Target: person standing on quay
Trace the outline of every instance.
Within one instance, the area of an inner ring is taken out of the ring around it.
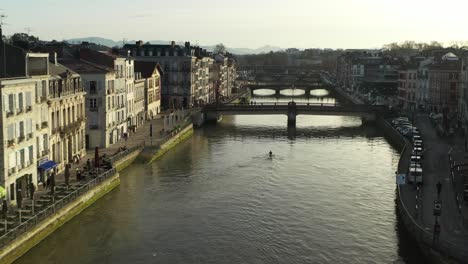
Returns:
[[[2,211],[3,219],[6,219],[7,218],[8,208],[6,199],[3,199],[2,202]]]
[[[29,185],[30,198],[32,201],[34,197],[35,187],[35,186],[33,182],[30,182]]]
[[[442,187],[442,183],[439,181],[436,185],[438,198],[440,198],[441,191]]]
[[[20,187],[17,191],[17,206],[20,210],[22,207],[22,198],[23,200],[22,194],[22,190]]]

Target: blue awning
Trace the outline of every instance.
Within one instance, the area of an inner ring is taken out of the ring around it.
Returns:
[[[46,171],[54,168],[57,167],[58,164],[55,162],[51,160],[49,160],[45,162],[41,164],[40,164],[38,168],[41,169],[45,170]]]

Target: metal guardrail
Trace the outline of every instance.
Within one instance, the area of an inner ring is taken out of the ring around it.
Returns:
[[[181,131],[192,125],[192,121],[189,119],[187,120],[186,120],[182,123],[172,130],[167,132],[162,132],[167,134],[164,135],[164,136],[157,139],[153,139],[151,138],[147,139],[143,142],[143,146],[145,147],[150,146],[154,147],[159,148],[171,139]],[[156,133],[161,133],[159,132],[153,132]]]
[[[4,234],[0,238],[0,247],[3,247],[23,234],[27,231],[30,230],[46,219],[55,214],[61,209],[87,192],[103,182],[103,181],[116,174],[116,169],[112,168],[96,177],[85,184],[64,197],[56,201],[51,205],[44,209],[36,213],[29,219],[23,222],[19,225],[11,229]]]
[[[112,163],[110,164],[114,165],[116,161],[129,154],[135,151],[143,148],[144,146],[144,144],[134,146],[121,151],[109,157],[108,160]]]

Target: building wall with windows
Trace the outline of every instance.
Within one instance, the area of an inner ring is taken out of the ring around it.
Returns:
[[[145,79],[141,77],[140,73],[139,75],[135,76],[134,93],[134,100],[135,112],[136,114],[134,120],[133,118],[134,123],[132,123],[132,126],[136,128],[144,124],[145,119],[146,121],[145,102]]]
[[[461,84],[460,88],[459,105],[459,110],[460,116],[463,121],[465,130],[465,133],[468,132],[468,57],[466,57],[462,59],[461,64]]]
[[[29,78],[18,78],[16,79],[0,79],[1,95],[2,96],[1,131],[0,137],[3,144],[0,155],[1,155],[0,185],[7,190],[7,199],[9,203],[16,204],[19,189],[22,189],[22,196],[26,197],[27,193],[26,191],[30,182],[37,186],[37,169],[36,164],[37,158],[36,136],[38,133],[36,127],[38,124],[40,110],[36,102],[36,80]]]
[[[81,78],[77,73],[71,71],[59,64],[50,64],[50,71],[48,98],[48,108],[50,124],[50,159],[58,163],[57,170],[59,172],[65,169],[65,165],[69,163],[75,162],[86,155],[85,142],[85,123],[86,119],[85,112],[85,94]]]
[[[206,101],[215,96],[208,93],[212,93],[213,86],[210,82],[209,69],[205,77],[206,69],[210,67],[210,59],[207,52],[199,47],[192,47],[188,41],[184,46],[176,45],[174,41],[169,45],[153,45],[148,43],[144,44],[141,40],[135,44],[126,44],[121,50],[121,54],[130,56],[137,61],[152,62],[159,63],[164,73],[162,80],[161,103],[166,109],[179,108],[189,108],[201,101]]]
[[[417,99],[416,95],[417,91],[417,68],[408,68],[399,71],[398,86],[398,98],[400,107],[405,109],[416,110],[417,105],[416,103]]]
[[[432,111],[442,113],[454,113],[458,111],[460,87],[460,61],[440,61],[433,64],[429,67],[429,106]]]

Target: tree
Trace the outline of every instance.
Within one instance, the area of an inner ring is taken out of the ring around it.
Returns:
[[[32,35],[29,35],[25,33],[14,33],[10,38],[10,42],[14,45],[25,49],[29,49],[30,45],[30,43],[33,43],[38,41],[40,40],[36,37]]]
[[[226,48],[224,44],[220,43],[216,45],[214,49],[214,53],[217,54],[225,54],[226,52]]]

